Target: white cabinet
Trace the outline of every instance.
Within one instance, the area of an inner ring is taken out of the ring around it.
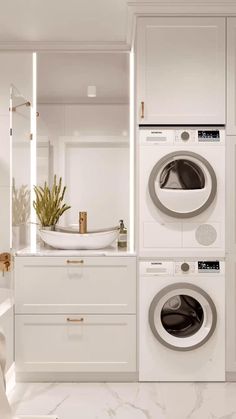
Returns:
[[[110,373],[109,379],[116,378],[113,374],[136,374],[136,257],[131,257],[16,257],[15,264],[15,348],[16,376],[18,380],[55,380],[73,380],[75,373],[77,380],[87,378],[81,374],[92,374],[89,379],[94,380],[94,374],[101,374],[98,379],[107,379],[104,375]]]
[[[226,127],[228,135],[236,135],[236,18],[228,18],[227,21],[227,81],[227,123]]]
[[[234,381],[236,377],[236,302],[235,298],[236,294],[236,199],[236,141],[236,136],[227,137],[226,148],[227,153],[226,158],[228,163],[227,165],[226,180],[227,216],[226,230],[227,236],[226,281],[226,360],[226,370],[233,374]]]
[[[171,124],[225,124],[225,17],[139,17],[137,23],[137,109],[138,115],[137,120],[139,124],[160,124],[164,125]]]

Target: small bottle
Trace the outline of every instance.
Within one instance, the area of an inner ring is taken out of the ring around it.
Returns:
[[[124,224],[123,220],[120,220],[119,223],[119,232],[118,243],[118,247],[122,248],[126,248],[127,246],[127,229]]]

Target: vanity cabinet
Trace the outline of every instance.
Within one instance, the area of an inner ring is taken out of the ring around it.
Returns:
[[[136,45],[137,59],[137,120],[139,124],[159,124],[164,125],[183,124],[225,124],[225,18],[221,17],[138,17],[137,22],[137,41]]]
[[[236,18],[232,17],[227,19],[227,121],[226,130],[228,135],[236,135]]]
[[[81,374],[95,374],[100,373],[99,379],[103,379],[103,374],[136,373],[136,257],[122,257],[16,257],[15,264],[15,346],[16,376],[18,380],[31,380],[55,379],[59,380],[82,379]]]

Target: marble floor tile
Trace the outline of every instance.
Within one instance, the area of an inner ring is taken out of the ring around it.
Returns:
[[[18,383],[10,395],[10,401],[15,414],[22,415],[39,414],[43,415],[56,414],[59,419],[236,419],[236,383],[52,383]]]

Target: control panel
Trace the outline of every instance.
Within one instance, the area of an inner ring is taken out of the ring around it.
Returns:
[[[140,144],[145,146],[156,145],[168,145],[172,144],[176,146],[182,144],[188,145],[201,144],[205,144],[212,145],[216,144],[220,145],[224,145],[225,141],[225,131],[223,127],[219,127],[181,127],[170,129],[169,127],[163,128],[159,127],[155,127],[148,129],[140,128]]]
[[[198,271],[199,273],[203,272],[205,273],[215,272],[219,272],[220,270],[220,262],[218,261],[198,261]]]
[[[211,142],[215,142],[220,141],[220,133],[219,129],[212,130],[208,129],[209,130],[199,130],[197,131],[198,135],[198,141],[201,142],[206,142],[210,141]]]
[[[217,260],[181,260],[177,261],[159,260],[154,260],[152,261],[145,261],[140,262],[140,275],[143,276],[187,276],[185,277],[192,276],[209,275],[213,273],[217,273],[219,275],[224,275],[225,271],[225,262]]]

